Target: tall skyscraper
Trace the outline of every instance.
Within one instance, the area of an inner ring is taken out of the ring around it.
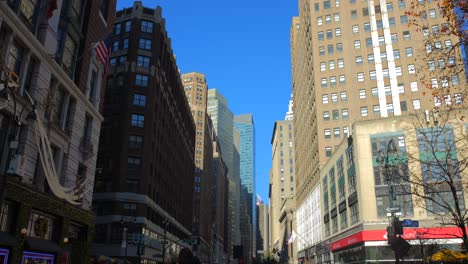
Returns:
[[[256,225],[256,210],[255,187],[255,134],[254,123],[252,114],[243,114],[234,116],[234,127],[239,131],[240,137],[240,171],[241,185],[245,190],[244,194],[247,195],[246,199],[248,208],[247,208],[251,221],[252,225],[250,237],[251,237],[251,252],[255,257],[256,251],[256,234],[257,230]]]
[[[329,0],[321,1],[299,0],[299,18],[293,18],[290,32],[293,80],[295,141],[300,143],[295,148],[297,199],[297,206],[301,206],[305,199],[315,190],[319,180],[320,169],[331,156],[336,146],[348,136],[350,125],[359,120],[370,120],[415,113],[422,110],[430,110],[444,105],[461,104],[463,96],[461,90],[463,74],[454,74],[444,79],[439,72],[448,65],[455,63],[455,58],[450,56],[445,59],[432,60],[431,56],[439,51],[451,49],[457,41],[453,36],[441,33],[444,21],[435,3],[424,1],[425,14],[421,16],[423,27],[407,27],[411,18],[405,12],[411,9],[412,1],[407,0],[391,1],[380,0],[356,1]],[[434,94],[426,88],[440,88],[450,87],[450,94]],[[429,85],[421,80],[424,76],[428,76]],[[315,200],[309,204],[316,204]]]
[[[258,249],[264,251],[262,252],[263,256],[269,256],[271,251],[269,247],[270,243],[269,220],[269,205],[262,202],[258,205],[259,223],[258,227],[259,227],[263,247]]]
[[[213,122],[213,126],[216,132],[223,159],[228,169],[228,176],[229,196],[228,205],[230,214],[229,219],[230,233],[229,237],[231,238],[230,243],[237,243],[239,239],[237,235],[238,222],[240,211],[239,207],[240,195],[240,186],[238,186],[239,178],[239,163],[237,162],[239,157],[234,148],[234,138],[233,115],[228,106],[228,103],[225,97],[216,89],[209,89],[208,94],[207,111],[210,117]],[[228,245],[229,256],[232,256],[232,245]]]
[[[276,121],[273,131],[273,136],[271,141],[272,147],[272,167],[270,173],[270,226],[271,232],[270,236],[271,244],[271,249],[280,252],[280,259],[282,263],[295,263],[297,251],[296,250],[296,243],[288,243],[288,239],[296,228],[296,224],[294,220],[296,204],[295,199],[294,146],[294,131],[293,120],[284,120]],[[289,116],[292,118],[292,114]]]
[[[196,171],[194,181],[193,218],[192,231],[194,235],[201,238],[196,254],[201,259],[208,259],[210,256],[202,256],[203,253],[208,252],[211,246],[211,241],[213,237],[211,230],[213,220],[211,216],[211,207],[213,199],[213,192],[212,187],[215,181],[212,169],[213,155],[213,141],[215,141],[216,134],[212,133],[213,127],[206,112],[207,106],[207,93],[208,87],[205,74],[193,72],[184,74],[181,77],[187,99],[191,109],[196,128],[195,149],[195,163]]]
[[[393,115],[397,116],[437,107],[443,104],[461,103],[461,79],[463,74],[454,74],[444,81],[436,69],[455,62],[455,57],[437,61],[431,61],[429,54],[444,49],[450,49],[457,40],[450,35],[440,34],[439,27],[444,21],[435,3],[426,4],[426,16],[422,17],[424,28],[408,27],[409,16],[405,13],[412,7],[410,1],[350,1],[330,0],[315,2],[308,0],[299,0],[299,19],[293,19],[293,25],[291,29],[291,44],[295,107],[297,139],[302,145],[297,147],[298,198],[300,203],[304,196],[303,189],[311,189],[317,182],[317,168],[325,162],[331,155],[335,146],[348,134],[349,125],[355,121],[384,118]],[[427,84],[421,81],[422,76],[429,76],[427,80],[432,88],[443,87],[450,87],[450,94],[433,95],[426,92]],[[437,36],[436,41],[432,44],[426,42],[435,40],[431,36]]]
[[[91,208],[99,135],[103,118],[100,112],[101,89],[105,82],[101,78],[104,66],[92,51],[95,44],[105,39],[114,20],[115,0],[105,1],[92,0],[86,1],[57,1],[38,1],[17,0],[13,1],[0,1],[0,86],[1,90],[0,109],[0,263],[44,262],[53,263],[55,259],[69,259],[76,263],[89,263],[90,245],[95,218]]]
[[[195,147],[196,131],[190,107],[185,96],[184,89],[166,31],[161,6],[154,9],[145,7],[138,1],[131,7],[118,11],[112,38],[112,57],[105,96],[104,111],[105,120],[102,129],[96,178],[96,191],[93,201],[97,214],[94,251],[97,255],[108,255],[137,262],[141,261],[158,262],[175,256],[179,252],[166,250],[168,245],[179,245],[170,247],[176,249],[187,245],[181,241],[191,235],[195,163]]]

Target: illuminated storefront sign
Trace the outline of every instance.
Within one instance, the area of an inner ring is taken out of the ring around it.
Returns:
[[[23,252],[22,264],[53,264],[54,262],[54,255],[50,254],[39,253],[35,252],[30,252],[24,251],[26,252]]]
[[[7,264],[8,262],[8,260],[9,250],[1,248],[0,249],[0,264]]]

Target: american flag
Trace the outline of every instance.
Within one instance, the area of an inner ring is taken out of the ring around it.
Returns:
[[[100,62],[104,65],[104,69],[102,73],[102,79],[105,79],[107,75],[109,69],[110,61],[110,46],[109,44],[111,40],[111,34],[109,34],[109,35],[105,40],[98,42],[94,44],[94,48],[96,53],[96,55]]]

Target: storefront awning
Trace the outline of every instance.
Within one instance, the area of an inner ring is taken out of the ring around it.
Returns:
[[[9,234],[4,232],[0,232],[0,245],[9,246],[16,246],[18,243],[17,239]]]
[[[34,250],[47,252],[51,252],[55,253],[59,251],[60,249],[58,245],[54,242],[46,240],[39,239],[33,238],[27,238],[26,242],[29,249]]]

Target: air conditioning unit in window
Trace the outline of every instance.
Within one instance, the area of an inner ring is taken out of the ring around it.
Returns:
[[[22,177],[24,176],[25,169],[24,168],[25,162],[25,158],[21,155],[14,154],[10,160],[9,165],[7,170],[7,174],[14,175]]]

